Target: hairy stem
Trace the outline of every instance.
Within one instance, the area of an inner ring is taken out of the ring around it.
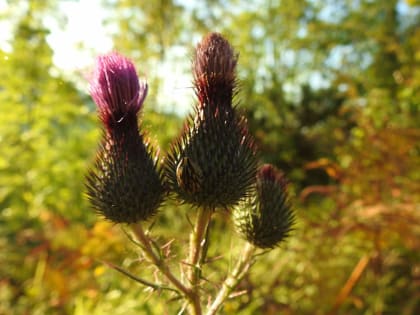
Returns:
[[[209,223],[213,210],[205,209],[199,209],[194,227],[192,232],[190,236],[190,248],[188,264],[190,265],[190,270],[188,278],[194,291],[197,288],[201,272],[201,264],[205,259],[204,255],[206,254],[204,250],[205,245],[207,241],[205,238],[207,234],[207,230]]]
[[[198,211],[196,221],[190,236],[189,258],[188,262],[189,266],[188,279],[190,283],[191,289],[194,293],[197,300],[196,302],[200,304],[200,290],[199,290],[201,274],[202,265],[205,260],[207,239],[206,240],[208,226],[214,209],[208,209],[200,208]]]
[[[182,293],[189,302],[191,314],[196,315],[201,315],[202,313],[200,304],[195,292],[189,288],[183,285],[173,274],[164,260],[158,255],[154,252],[150,238],[145,234],[143,229],[140,223],[136,223],[131,225],[132,230],[138,240],[143,246],[143,250],[145,254],[160,271],[178,290],[182,292]]]
[[[255,247],[247,242],[244,249],[242,254],[231,273],[227,277],[223,283],[221,288],[215,299],[208,309],[206,315],[215,315],[229,296],[249,270],[254,262],[253,255],[255,251]]]

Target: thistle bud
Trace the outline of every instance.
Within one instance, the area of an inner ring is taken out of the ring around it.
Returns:
[[[258,247],[263,248],[272,248],[276,246],[288,236],[294,221],[294,216],[291,207],[287,191],[287,182],[283,174],[271,165],[266,164],[261,167],[257,174],[256,185],[255,190],[253,195],[245,199],[234,211],[234,219],[235,225],[239,233],[248,241]]]
[[[217,109],[223,111],[228,110],[232,108],[232,98],[235,92],[236,86],[236,68],[238,56],[234,51],[227,40],[217,33],[210,33],[198,44],[195,53],[193,60],[193,70],[194,84],[199,103],[197,105],[201,108],[208,106],[215,110]]]
[[[220,34],[213,33],[205,37],[198,45],[193,62],[194,85],[198,100],[194,113],[186,121],[183,133],[173,144],[165,162],[165,171],[168,184],[172,191],[181,199],[196,206],[210,208],[227,208],[236,204],[239,200],[247,195],[255,178],[257,161],[254,141],[248,131],[245,119],[237,113],[232,104],[232,98],[235,94],[236,82],[235,68],[237,63],[237,57],[230,45]]]
[[[134,66],[129,60],[120,55],[114,53],[99,58],[90,89],[91,95],[98,107],[99,116],[104,126],[103,138],[97,154],[96,162],[87,175],[87,194],[93,208],[106,218],[116,223],[134,223],[141,220],[146,220],[156,212],[162,201],[164,191],[156,161],[152,156],[152,151],[139,132],[137,121],[137,115],[142,106],[147,93],[147,84],[143,81],[139,82]]]

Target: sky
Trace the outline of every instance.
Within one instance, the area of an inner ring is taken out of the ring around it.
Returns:
[[[95,56],[109,52],[112,48],[112,40],[107,34],[101,22],[107,18],[107,12],[101,8],[100,0],[79,0],[77,1],[63,1],[60,3],[62,12],[65,13],[68,21],[64,30],[60,30],[52,26],[52,32],[48,39],[49,43],[54,51],[54,64],[63,71],[71,73],[80,69],[83,71],[92,67]],[[163,80],[157,98],[160,108],[165,110],[174,111],[181,115],[185,115],[189,111],[192,98],[192,90],[185,87],[191,86],[191,78],[182,71],[182,67],[167,65],[163,65],[158,71],[161,77],[168,77],[175,78],[175,80]],[[80,49],[80,44],[83,44],[83,49]],[[86,86],[81,89],[88,90]],[[149,90],[154,88],[150,85]],[[167,100],[172,100],[169,104]]]
[[[54,51],[54,62],[56,66],[64,71],[72,71],[75,69],[88,67],[92,60],[92,56],[107,52],[112,48],[112,40],[107,36],[101,22],[106,18],[106,11],[101,8],[100,0],[61,0],[59,3],[61,11],[67,19],[67,23],[64,29],[60,29],[53,20],[45,22],[51,31],[48,41]],[[7,48],[6,42],[11,32],[10,25],[5,21],[0,21],[0,48]],[[0,0],[0,17],[7,9],[7,0]],[[401,11],[407,10],[407,6],[402,0],[397,8]],[[183,0],[188,6],[191,0]],[[80,44],[83,44],[83,49],[80,49]]]
[[[56,66],[64,70],[71,70],[79,67],[83,68],[89,65],[92,61],[92,56],[95,55],[108,52],[112,47],[112,41],[105,33],[102,25],[102,21],[106,16],[105,11],[100,8],[100,0],[81,0],[77,1],[62,1],[60,4],[62,12],[66,15],[68,22],[64,30],[55,28],[47,40],[54,50],[54,62]],[[79,44],[84,44],[84,50],[80,49]]]
[[[102,24],[101,24],[106,15],[105,11],[101,9],[100,0],[80,0],[76,1],[68,0],[62,0],[59,4],[61,13],[68,20],[64,28],[61,30],[53,19],[46,19],[45,24],[52,31],[46,40],[54,50],[54,64],[64,71],[68,71],[88,66],[91,62],[92,56],[109,51],[112,47],[112,41],[105,33]],[[8,50],[7,42],[12,30],[9,21],[0,21],[0,48]],[[7,11],[8,5],[6,0],[0,0],[0,15]],[[80,44],[83,44],[84,49],[80,49]]]
[[[89,69],[93,67],[94,57],[99,54],[104,54],[112,49],[112,39],[107,34],[101,22],[107,18],[107,11],[101,8],[100,0],[61,0],[59,3],[61,13],[67,22],[64,27],[60,28],[54,18],[46,19],[45,24],[51,32],[47,39],[54,52],[53,61],[57,68],[71,77],[76,73],[86,73]],[[158,71],[161,77],[172,78],[162,82],[162,87],[159,91],[158,96],[158,102],[164,104],[169,100],[174,100],[165,109],[173,110],[182,114],[188,112],[193,96],[193,92],[191,88],[191,77],[185,74],[181,65],[162,65]],[[7,51],[7,41],[12,31],[10,23],[4,20],[0,20],[0,48]],[[0,16],[7,12],[7,0],[0,0]],[[399,2],[398,10],[403,12],[409,9],[403,0]],[[77,86],[86,92],[88,88],[86,82],[76,82]],[[187,7],[193,5],[193,0],[182,0]]]
[[[44,20],[45,25],[50,31],[47,40],[54,52],[53,61],[56,67],[70,78],[80,78],[77,73],[87,78],[89,72],[94,66],[95,56],[106,53],[111,51],[113,47],[111,38],[107,34],[101,22],[107,17],[107,12],[101,7],[100,0],[61,0],[59,4],[61,13],[67,22],[60,28],[54,18]],[[163,65],[158,71],[162,77],[176,78],[172,80],[164,80],[157,96],[160,109],[172,111],[184,116],[190,110],[193,93],[191,86],[191,77],[185,74],[181,66],[173,65]],[[10,23],[0,20],[0,48],[6,51],[10,50],[7,42],[12,31]],[[0,0],[0,16],[7,12],[8,5],[6,0]],[[75,82],[78,88],[87,93],[88,89],[87,80],[80,82]],[[149,90],[153,89],[152,85]]]

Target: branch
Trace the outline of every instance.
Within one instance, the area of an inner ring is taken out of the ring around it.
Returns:
[[[247,242],[242,255],[236,264],[230,275],[226,278],[222,285],[222,287],[212,304],[210,306],[206,314],[207,315],[215,315],[232,292],[240,282],[245,275],[253,264],[254,260],[255,247]]]
[[[194,293],[195,297],[195,303],[200,305],[199,282],[201,275],[202,264],[205,260],[206,252],[206,245],[208,245],[207,234],[208,236],[208,226],[214,209],[209,209],[199,208],[197,215],[196,222],[190,236],[189,258],[188,263],[190,267],[187,275],[191,285],[191,289]]]
[[[201,315],[201,307],[197,300],[195,292],[183,285],[172,273],[169,268],[169,267],[161,257],[157,255],[153,249],[152,241],[150,239],[145,233],[140,223],[136,223],[131,225],[133,232],[138,240],[143,246],[143,250],[145,254],[152,262],[173,285],[180,291],[181,291],[188,301],[189,301],[192,308],[193,314],[197,315]]]
[[[347,280],[345,284],[341,289],[332,308],[331,312],[327,313],[330,314],[335,314],[340,306],[342,305],[350,293],[361,277],[366,268],[367,267],[370,260],[368,256],[366,255],[361,257],[357,264],[354,268],[351,274]]]
[[[190,248],[188,264],[191,266],[188,278],[194,291],[198,285],[198,283],[201,271],[201,264],[205,259],[204,255],[206,254],[204,250],[208,240],[206,239],[208,226],[213,210],[203,209],[199,208],[198,212],[195,225],[193,230],[190,236]]]

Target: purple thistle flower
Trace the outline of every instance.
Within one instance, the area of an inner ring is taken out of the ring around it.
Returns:
[[[229,42],[218,33],[209,33],[197,46],[193,60],[193,69],[194,85],[199,102],[198,106],[201,108],[210,107],[212,112],[227,111],[232,111],[232,97],[234,96],[237,84],[236,73],[236,67],[238,59],[238,55],[229,44]]]
[[[90,83],[90,93],[95,103],[97,104],[100,118],[108,131],[116,124],[125,119],[129,115],[135,117],[141,108],[144,100],[147,94],[148,87],[145,80],[139,80],[133,63],[125,57],[115,52],[97,57],[96,66],[93,73],[93,77]]]
[[[90,85],[90,93],[98,108],[99,116],[105,127],[105,131],[97,155],[96,163],[91,168],[86,177],[87,194],[93,208],[106,218],[115,223],[131,223],[146,220],[155,214],[164,197],[164,189],[161,179],[161,175],[154,152],[139,130],[137,117],[147,93],[147,83],[139,80],[133,62],[119,54],[115,52],[98,57],[96,65]]]

